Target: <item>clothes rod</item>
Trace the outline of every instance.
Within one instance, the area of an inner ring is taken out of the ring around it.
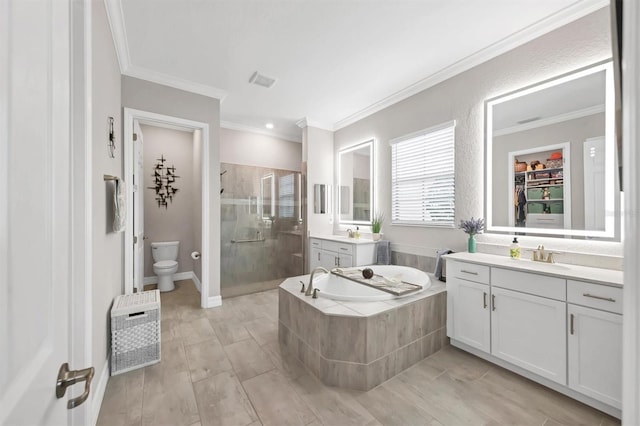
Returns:
[[[103,175],[104,182],[105,181],[116,181],[120,180],[119,177],[110,175]]]

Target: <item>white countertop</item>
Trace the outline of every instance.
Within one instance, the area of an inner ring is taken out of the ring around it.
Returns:
[[[337,242],[353,244],[359,245],[366,244],[373,244],[377,242],[370,239],[366,239],[361,237],[359,238],[350,238],[345,236],[335,235],[311,235],[310,238],[334,241]]]
[[[551,264],[523,259],[513,259],[509,257],[482,253],[475,253],[461,252],[452,254],[446,255],[446,259],[456,260],[520,271],[529,272],[569,279],[591,282],[617,287],[623,287],[623,272],[616,270],[557,263]]]

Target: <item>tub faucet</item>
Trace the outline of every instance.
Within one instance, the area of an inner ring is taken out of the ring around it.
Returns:
[[[314,268],[310,276],[310,280],[305,293],[305,296],[308,296],[312,295],[313,291],[313,279],[316,272],[323,272],[327,274],[331,273],[325,268],[320,266],[317,266],[319,267]]]

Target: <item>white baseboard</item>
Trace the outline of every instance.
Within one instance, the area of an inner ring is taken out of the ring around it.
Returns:
[[[194,279],[195,275],[193,271],[187,271],[185,272],[180,272],[175,274],[174,276],[174,280],[177,280]],[[158,277],[154,275],[149,277],[144,277],[143,282],[144,285],[157,284],[158,282]],[[195,284],[195,279],[194,282]],[[199,280],[198,283],[199,285]]]
[[[100,411],[106,389],[109,378],[109,370],[110,360],[108,356],[102,370],[95,385],[92,389],[93,396],[91,401],[92,419],[92,425],[96,425]]]
[[[208,302],[206,307],[208,308],[220,306],[222,305],[222,300],[221,296],[212,296],[208,298]]]
[[[175,274],[174,277],[174,281],[184,280],[188,279],[192,279],[193,275],[194,275],[193,271],[187,271],[185,272],[180,272]]]
[[[201,283],[194,271],[192,271],[192,276],[191,278],[195,286],[200,293],[201,293]]]
[[[157,284],[158,280],[158,277],[156,276],[153,276],[149,277],[144,277],[143,281],[143,285]]]

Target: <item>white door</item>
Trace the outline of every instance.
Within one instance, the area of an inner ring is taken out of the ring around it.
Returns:
[[[450,277],[447,283],[447,288],[452,300],[452,313],[453,317],[452,328],[450,337],[468,345],[489,353],[491,349],[490,344],[491,340],[490,331],[490,290],[488,285],[476,283],[461,279]]]
[[[134,287],[138,292],[143,291],[144,283],[144,192],[143,137],[138,120],[133,120],[133,128],[134,168],[133,197],[133,240],[134,244],[133,257],[133,269],[134,273],[133,282]]]
[[[56,379],[60,366],[69,360],[71,250],[70,77],[70,4],[69,0],[45,1],[4,0],[0,5],[0,224],[0,424],[15,425],[63,425],[68,423],[67,401],[71,392],[60,398],[56,398]]]
[[[569,304],[568,308],[569,324],[568,354],[569,360],[569,385],[572,389],[617,408],[621,408],[622,384],[622,315],[592,309]]]
[[[497,357],[561,384],[566,385],[566,303],[545,298],[499,288],[492,287],[491,320],[492,354]]]

